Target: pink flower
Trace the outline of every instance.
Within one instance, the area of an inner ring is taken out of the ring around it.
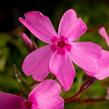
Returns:
[[[64,101],[59,95],[61,92],[61,88],[59,84],[57,82],[53,80],[44,80],[44,81],[39,84],[39,85],[35,87],[29,95],[28,98],[28,100],[26,100],[22,97],[14,95],[7,93],[2,93],[1,91],[0,96],[0,109],[64,109]]]
[[[22,97],[14,95],[7,93],[0,92],[0,109],[25,109],[23,105],[21,104],[25,101],[24,100]]]
[[[108,77],[109,77],[109,51],[103,50],[102,50],[101,54],[101,58],[99,59],[98,66],[98,70],[95,74],[94,72],[94,77],[97,79],[102,80]],[[101,27],[99,30],[99,34],[105,39],[109,47],[109,37],[104,27]]]
[[[46,78],[50,71],[51,72],[56,76],[61,85],[66,91],[70,89],[72,85],[75,75],[75,70],[72,61],[83,69],[89,72],[96,72],[97,68],[98,67],[97,62],[100,56],[101,51],[101,47],[91,42],[77,42],[75,41],[81,37],[86,31],[87,27],[81,18],[77,18],[77,14],[76,13],[73,9],[69,9],[69,10],[65,12],[61,19],[58,30],[58,35],[56,32],[52,25],[52,24],[48,17],[37,11],[35,11],[29,12],[25,14],[25,19],[24,19],[20,17],[19,19],[21,23],[25,26],[39,39],[43,41],[49,45],[47,45],[34,51],[28,55],[25,59],[23,63],[22,68],[24,72],[27,76],[32,75],[35,80],[40,81],[41,81]],[[91,73],[87,74],[90,75],[90,74]]]

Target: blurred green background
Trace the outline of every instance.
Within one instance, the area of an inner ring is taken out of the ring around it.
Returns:
[[[34,81],[29,77],[25,77],[21,69],[21,67],[24,57],[29,53],[22,40],[21,40],[19,35],[18,35],[20,31],[25,31],[36,43],[38,47],[42,46],[44,44],[38,40],[27,30],[18,22],[18,17],[23,16],[26,12],[34,10],[42,11],[41,12],[49,17],[53,23],[56,30],[57,30],[59,21],[64,12],[68,9],[71,8],[75,9],[79,16],[84,20],[88,27],[87,33],[79,40],[84,41],[91,41],[95,42],[99,44],[105,49],[109,50],[108,46],[107,46],[105,41],[99,36],[98,31],[99,27],[104,26],[106,27],[109,32],[109,0],[17,0],[11,1],[1,0],[3,1],[0,5],[0,91],[13,93],[18,94],[20,94],[22,89],[23,85],[18,82],[18,78],[15,77],[15,72],[13,69],[13,64],[15,64],[19,70],[22,76],[19,78],[21,79],[23,78],[27,80],[30,85]],[[107,87],[109,87],[109,80],[108,78],[102,81],[96,81],[86,92],[82,94],[82,98],[93,98],[100,97],[106,95]],[[108,109],[109,107],[109,101],[105,101],[107,102],[81,103],[71,103],[65,104],[65,109],[97,109],[95,108],[102,109]],[[77,91],[78,91],[86,76],[82,70],[78,69],[77,65],[76,67],[77,74],[76,76],[74,84],[72,88],[69,92],[63,94],[64,97],[69,97],[75,93]]]

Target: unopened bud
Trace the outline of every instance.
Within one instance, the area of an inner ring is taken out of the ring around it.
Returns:
[[[23,31],[21,34],[20,32],[20,36],[23,41],[28,48],[32,51],[35,49],[34,43],[32,41]]]

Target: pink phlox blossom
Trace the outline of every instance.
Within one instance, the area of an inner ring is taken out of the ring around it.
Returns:
[[[22,68],[25,74],[28,76],[32,75],[33,79],[40,81],[44,80],[48,75],[49,73],[50,72],[54,74],[61,85],[64,89],[66,91],[70,89],[72,85],[73,81],[75,77],[75,69],[73,63],[72,65],[72,61],[80,67],[86,71],[91,72],[97,72],[98,68],[98,61],[101,56],[101,54],[102,48],[98,45],[94,43],[90,42],[77,42],[78,39],[86,32],[87,28],[86,24],[84,22],[81,18],[78,18],[76,12],[72,9],[70,9],[65,12],[60,21],[58,29],[58,33],[57,34],[49,18],[38,11],[35,11],[29,12],[25,14],[25,18],[19,17],[19,21],[33,33],[33,35],[42,41],[49,44],[36,50],[29,54],[25,59],[23,63]],[[86,74],[93,76],[89,73]]]
[[[26,101],[23,97],[7,93],[0,92],[0,109],[64,109],[64,100],[59,96],[61,92],[61,88],[59,84],[56,81],[52,80],[45,80],[39,84],[33,89],[29,95],[27,100]]]
[[[94,75],[97,79],[102,80],[108,77],[109,77],[109,51],[105,50],[102,50],[101,54],[101,58],[99,59],[98,66],[98,70]],[[109,47],[109,36],[106,31],[105,27],[101,27],[98,32],[99,32],[99,33],[106,41],[106,42],[108,45]]]

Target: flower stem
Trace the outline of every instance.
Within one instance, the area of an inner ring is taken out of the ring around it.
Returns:
[[[99,98],[95,98],[95,99],[93,98],[89,98],[81,100],[78,101],[81,103],[85,103],[83,104],[92,103],[100,102],[107,101],[106,97],[101,97]]]
[[[14,63],[13,68],[13,72],[16,78],[18,84],[20,88],[23,95],[27,97],[29,92],[31,91],[31,87],[30,89],[28,82],[23,78],[16,65]]]
[[[108,98],[107,100],[105,96],[98,98],[90,98],[84,99],[76,98],[72,99],[71,103],[72,102],[76,102],[84,104],[89,104],[93,103],[100,102],[108,101]],[[66,103],[68,103],[67,101]]]
[[[72,96],[68,98],[65,98],[64,101],[66,103],[71,102],[76,100],[77,101],[81,94],[82,93],[85,91],[87,90],[85,89],[87,89],[94,83],[96,79],[94,78],[90,78],[84,82],[80,88],[80,89],[77,93]]]

